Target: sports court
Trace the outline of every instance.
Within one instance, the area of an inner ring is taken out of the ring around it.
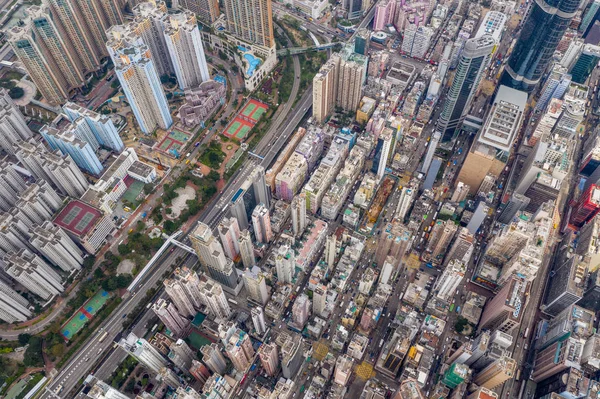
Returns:
[[[127,185],[127,189],[121,198],[135,205],[139,202],[137,198],[142,191],[144,187],[144,183],[140,181],[134,179],[129,176],[125,177],[125,184]]]
[[[174,129],[167,134],[158,145],[157,148],[162,152],[177,156],[180,154],[182,148],[184,148],[187,142],[190,140],[191,136],[187,133]]]
[[[78,200],[71,200],[55,218],[54,223],[66,230],[78,236],[83,236],[95,225],[97,220],[103,216],[100,210]]]
[[[189,335],[188,339],[191,346],[198,350],[202,347],[206,345],[210,345],[212,343],[211,340],[196,332],[193,332]]]
[[[240,140],[244,139],[253,126],[252,124],[239,118],[240,117],[236,116],[233,121],[229,124],[224,133],[227,136],[232,138],[234,137]]]
[[[83,329],[87,322],[93,318],[106,303],[110,299],[111,295],[105,290],[100,291],[86,302],[61,328],[61,334],[65,339],[69,340]]]
[[[226,128],[223,134],[228,137],[243,140],[248,134],[252,128],[258,121],[268,108],[267,105],[254,99],[250,99]]]
[[[269,107],[267,105],[259,101],[252,99],[251,98],[242,110],[241,110],[240,114],[256,124],[260,118],[266,111]]]

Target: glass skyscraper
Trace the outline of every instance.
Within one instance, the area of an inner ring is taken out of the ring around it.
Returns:
[[[540,0],[532,3],[532,8],[523,25],[522,31],[505,68],[500,84],[513,88],[529,92],[533,91],[551,62],[552,56],[578,8],[581,0]]]
[[[437,129],[442,135],[442,141],[446,142],[451,140],[467,114],[484,72],[489,66],[493,52],[496,48],[497,42],[491,35],[485,35],[478,38],[469,39],[466,43],[459,62],[454,79],[443,106],[443,110],[438,121]]]

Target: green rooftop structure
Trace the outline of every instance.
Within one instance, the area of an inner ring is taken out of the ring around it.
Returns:
[[[584,84],[590,75],[592,71],[598,63],[600,59],[600,47],[592,44],[585,44],[581,54],[569,72],[572,76],[572,81],[580,84]]]
[[[468,366],[464,365],[465,364],[454,362],[448,369],[444,375],[442,382],[451,389],[455,389],[459,385],[465,380],[468,374],[469,370]]]

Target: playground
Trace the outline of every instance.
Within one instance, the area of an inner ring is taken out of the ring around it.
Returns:
[[[157,148],[160,152],[166,153],[177,158],[182,154],[180,153],[192,136],[188,133],[177,130],[174,129],[167,134],[158,145]]]
[[[250,99],[226,128],[223,134],[228,137],[243,140],[252,128],[259,120],[263,114],[267,111],[268,107],[267,105],[254,99]]]
[[[62,327],[60,331],[63,337],[68,340],[80,332],[87,323],[90,320],[95,316],[111,297],[109,293],[103,290],[96,294],[85,303]]]
[[[256,124],[259,120],[261,116],[265,113],[269,106],[259,101],[252,99],[251,98],[248,102],[240,112],[243,117],[249,119],[250,123]]]
[[[197,332],[193,332],[188,336],[189,343],[191,346],[198,350],[200,350],[203,346],[211,344],[211,340],[202,335]]]
[[[143,190],[144,186],[144,183],[140,181],[134,179],[129,176],[127,176],[125,180],[125,184],[127,185],[127,189],[121,198],[136,206],[139,202],[138,197]]]

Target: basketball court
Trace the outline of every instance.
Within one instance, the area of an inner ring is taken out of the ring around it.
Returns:
[[[209,339],[202,335],[196,332],[192,332],[188,337],[189,342],[191,346],[198,350],[199,350],[204,346],[209,345],[212,343]]]
[[[261,102],[254,99],[250,99],[243,109],[241,110],[240,114],[244,117],[248,119],[255,124],[259,121],[260,117],[265,113],[269,106]]]
[[[177,130],[171,130],[160,142],[156,148],[161,151],[172,155],[176,154],[180,154],[182,150],[190,139],[191,135],[181,131]]]
[[[263,114],[267,111],[268,107],[267,105],[259,101],[252,99],[250,99],[225,129],[223,133],[225,136],[242,140],[248,135],[250,131],[259,120]]]
[[[89,320],[93,318],[106,303],[110,299],[111,295],[107,291],[102,290],[92,297],[63,325],[60,331],[64,338],[68,340],[70,339],[82,330]]]

